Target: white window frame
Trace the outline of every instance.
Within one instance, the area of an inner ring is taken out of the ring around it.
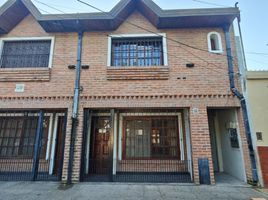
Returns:
[[[51,41],[50,52],[48,68],[52,68],[53,58],[54,53],[55,37],[51,36],[47,37],[12,37],[4,38],[0,38],[0,57],[2,56],[3,46],[4,48],[4,43],[10,41],[33,41],[44,40]]]
[[[163,55],[163,65],[159,65],[162,66],[168,66],[167,46],[167,44],[166,33],[157,33],[155,34],[125,34],[109,35],[108,38],[108,47],[107,62],[107,66],[109,67],[113,67],[111,64],[112,45],[112,39],[117,38],[136,38],[153,37],[162,37]],[[140,66],[138,67],[142,67],[144,66]],[[131,67],[130,65],[129,67]]]
[[[221,36],[219,33],[214,31],[215,32],[212,32],[208,33],[207,37],[208,47],[209,52],[214,53],[223,53],[222,41]],[[211,35],[212,35],[215,34],[217,36],[218,40],[218,44],[219,50],[212,50],[211,45]]]

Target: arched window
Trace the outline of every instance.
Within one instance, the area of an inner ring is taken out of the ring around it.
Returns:
[[[221,37],[219,33],[215,32],[210,32],[207,37],[208,43],[208,48],[209,52],[216,53],[221,53],[223,52],[222,45]]]

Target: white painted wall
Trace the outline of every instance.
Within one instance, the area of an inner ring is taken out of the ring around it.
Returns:
[[[232,148],[230,142],[229,133],[226,127],[226,124],[230,122],[237,122],[236,112],[235,108],[231,110],[221,110],[217,112],[218,125],[220,132],[218,135],[220,136],[220,143],[217,144],[221,146],[222,160],[220,159],[222,163],[221,164],[223,167],[223,171],[228,174],[232,176],[237,178],[242,181],[245,181],[245,171],[243,159],[242,154],[242,148],[239,130],[238,128],[239,139],[239,143],[240,147],[238,148]]]

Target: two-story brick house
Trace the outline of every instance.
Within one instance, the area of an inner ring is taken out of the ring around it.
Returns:
[[[68,14],[41,14],[29,0],[10,0],[0,8],[1,67],[0,72],[0,128],[0,179],[66,180],[71,178],[73,182],[80,181],[112,180],[116,181],[197,182],[215,182],[214,173],[224,172],[244,181],[252,179],[252,170],[240,101],[230,90],[230,61],[234,66],[234,73],[238,71],[235,56],[234,35],[232,24],[235,18],[239,16],[238,8],[163,10],[150,0],[122,0],[108,13]],[[227,58],[231,46],[233,56],[233,61]],[[78,110],[78,121],[73,120],[77,117],[73,110]],[[239,89],[239,81],[234,79],[235,84]],[[80,75],[76,73],[81,72],[80,83],[76,78]],[[80,61],[83,67],[79,71]]]

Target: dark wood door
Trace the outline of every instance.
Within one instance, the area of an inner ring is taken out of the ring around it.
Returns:
[[[93,126],[92,135],[93,141],[92,139],[93,144],[90,146],[93,148],[92,150],[90,166],[90,172],[94,174],[103,174],[101,175],[109,174],[111,165],[110,153],[111,137],[111,133],[110,118],[108,117],[94,117],[93,120]]]

